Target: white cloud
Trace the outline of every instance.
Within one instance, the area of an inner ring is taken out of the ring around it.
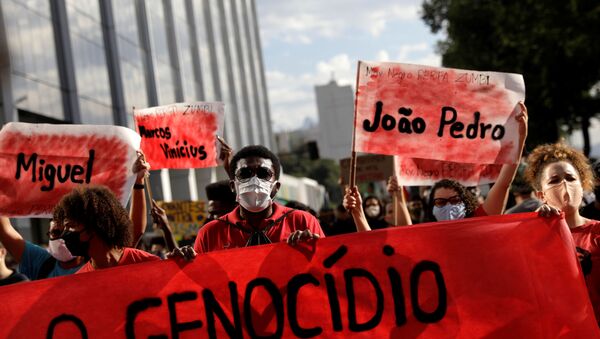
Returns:
[[[391,6],[387,0],[310,0],[296,1],[263,0],[256,2],[261,13],[260,24],[263,44],[268,46],[271,40],[280,40],[287,43],[297,43],[308,44],[319,38],[333,38],[341,36],[349,32],[358,30],[366,32],[375,37],[379,36],[386,28],[388,23],[394,21],[402,21],[419,20],[418,7],[413,1],[405,0],[398,4]],[[260,10],[269,8],[267,12]]]
[[[390,57],[388,52],[385,50],[381,50],[377,52],[376,61],[381,61],[383,62],[390,61]]]

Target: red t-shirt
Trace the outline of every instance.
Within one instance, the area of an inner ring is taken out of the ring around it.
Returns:
[[[473,217],[477,217],[488,216],[488,215],[485,210],[484,211],[483,205],[479,205],[473,213]]]
[[[592,268],[590,273],[584,277],[585,279],[591,301],[595,312],[596,318],[600,324],[600,221],[595,220],[592,220],[581,226],[570,229],[576,246],[591,253]]]
[[[200,229],[197,236],[194,247],[195,251],[199,253],[204,253],[219,250],[234,248],[245,247],[251,235],[252,228],[239,214],[240,207],[238,205],[234,210],[220,218],[212,221],[207,224]],[[290,234],[297,230],[309,230],[313,233],[317,234],[321,237],[325,237],[318,221],[315,217],[306,212],[285,207],[273,202],[273,212],[271,216],[263,220],[257,230],[263,230],[269,227],[265,234],[272,243],[286,241]]]
[[[148,253],[144,251],[133,248],[125,247],[123,250],[123,254],[116,266],[121,266],[138,263],[152,261],[156,261],[161,259],[153,254]],[[90,264],[92,263],[88,261],[84,266],[76,272],[76,274],[81,273],[91,272],[97,270]]]

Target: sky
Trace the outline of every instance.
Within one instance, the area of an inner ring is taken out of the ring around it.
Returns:
[[[436,42],[442,38],[432,34],[420,17],[421,1],[414,0],[258,0],[256,2],[272,121],[274,132],[297,130],[309,120],[316,124],[318,120],[314,86],[328,83],[334,77],[339,85],[355,85],[357,60],[380,61],[390,61],[437,66],[441,66],[441,57],[435,53]]]

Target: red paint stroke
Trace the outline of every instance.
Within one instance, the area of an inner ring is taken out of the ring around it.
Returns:
[[[183,113],[183,112],[135,115],[137,129],[142,138],[140,147],[145,154],[147,160],[153,169],[169,168],[176,169],[213,167],[217,165],[218,152],[215,141],[218,130],[218,119],[216,113],[200,110],[196,110],[192,112]],[[168,145],[170,149],[177,148],[186,153],[185,149],[181,149],[186,141],[189,151],[189,146],[202,147],[206,155],[205,159],[201,159],[197,156],[195,157],[167,158],[161,146]],[[146,130],[162,128],[169,128],[170,138],[145,137],[140,131],[139,126],[144,126]]]
[[[50,191],[42,191],[41,186],[48,186],[48,180],[40,181],[36,172],[36,181],[32,183],[31,170],[22,172],[20,180],[15,179],[17,164],[17,154],[24,152],[26,161],[34,153],[38,153],[38,173],[41,159],[45,160],[44,167],[49,163],[55,166],[80,165],[86,168],[89,155],[89,150],[93,149],[95,154],[90,184],[105,185],[119,197],[130,192],[122,192],[131,169],[127,167],[129,146],[120,139],[93,135],[72,136],[68,135],[29,135],[18,132],[5,132],[0,142],[0,188],[0,214],[8,216],[17,216],[50,214],[53,208],[63,196],[79,185],[68,180],[64,183],[60,183],[55,178],[55,187]]]

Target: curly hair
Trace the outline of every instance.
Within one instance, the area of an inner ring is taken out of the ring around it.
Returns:
[[[53,217],[56,223],[63,224],[66,219],[82,224],[86,230],[91,231],[103,241],[107,245],[112,248],[121,248],[130,245],[132,237],[130,231],[132,227],[132,223],[127,212],[122,206],[114,194],[107,188],[103,186],[82,186],[74,189],[68,194],[64,196],[54,208]]]
[[[525,170],[525,178],[537,191],[541,191],[541,180],[542,174],[547,165],[557,162],[564,161],[570,163],[578,172],[582,186],[584,190],[592,190],[594,186],[594,176],[589,161],[585,155],[562,143],[556,143],[554,144],[546,144],[536,147],[529,155],[527,161],[528,165]]]
[[[440,188],[444,188],[451,189],[457,192],[462,201],[464,202],[466,211],[466,217],[472,217],[478,205],[477,199],[472,192],[471,192],[464,186],[458,182],[454,180],[448,179],[442,179],[434,184],[431,190],[428,203],[428,206],[432,207],[428,209],[428,217],[432,220],[436,220],[432,213],[432,209],[434,205],[434,198],[436,190]]]
[[[237,169],[237,163],[242,159],[252,157],[258,157],[266,159],[270,159],[272,161],[275,178],[277,180],[279,179],[280,175],[281,166],[279,158],[272,152],[267,148],[261,145],[251,145],[243,148],[238,151],[232,158],[230,162],[230,171],[229,175],[232,180],[235,176],[235,172]]]

